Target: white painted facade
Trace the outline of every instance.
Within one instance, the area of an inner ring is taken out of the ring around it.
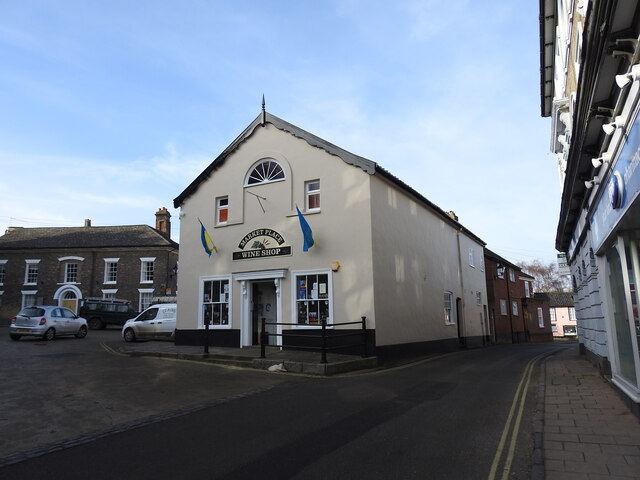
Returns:
[[[483,264],[483,242],[443,211],[371,161],[357,157],[267,113],[262,113],[173,203],[181,209],[177,342],[196,343],[204,327],[205,310],[212,308],[214,313],[228,308],[227,322],[214,321],[213,336],[227,346],[248,346],[257,343],[255,317],[282,324],[271,328],[272,333],[301,332],[319,328],[320,318],[326,316],[327,325],[359,321],[364,315],[368,331],[374,332],[376,347],[437,342],[456,344],[461,340],[480,345],[486,332],[486,288]],[[269,182],[247,185],[248,176],[259,163],[267,161],[277,163],[283,171],[283,177]],[[303,252],[303,237],[296,204],[311,227],[315,244],[307,252]],[[320,208],[308,208],[305,187],[310,182],[319,182]],[[209,256],[201,243],[201,221],[218,249]],[[220,204],[229,208],[225,223],[216,222]],[[445,321],[445,296],[448,292],[451,299],[450,321]],[[250,247],[262,243],[267,257]],[[337,330],[359,329],[359,325],[331,327]],[[306,317],[299,316],[301,309],[308,308]],[[272,343],[281,344],[284,338],[276,337]]]

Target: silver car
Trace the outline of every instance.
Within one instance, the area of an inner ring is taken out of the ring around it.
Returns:
[[[83,318],[77,316],[74,312],[67,308],[56,306],[30,306],[22,309],[16,316],[12,318],[9,330],[11,340],[18,340],[23,336],[32,336],[41,337],[45,340],[51,340],[58,336],[69,335],[73,335],[78,338],[82,338],[86,337],[88,330],[87,321]]]

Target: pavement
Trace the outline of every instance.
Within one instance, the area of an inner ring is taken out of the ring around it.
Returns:
[[[580,355],[577,343],[547,358],[544,364],[538,391],[538,410],[534,426],[535,444],[533,477],[551,480],[569,480],[640,479],[640,420],[633,414],[615,389],[585,357]]]
[[[114,344],[110,346],[113,350],[132,356],[158,356],[201,361],[226,365],[265,370],[269,369],[281,372],[298,373],[319,376],[329,376],[358,370],[374,368],[379,364],[376,357],[363,357],[327,352],[327,363],[322,363],[321,353],[313,351],[304,351],[282,350],[278,347],[265,347],[265,358],[260,358],[260,347],[229,348],[221,347],[209,347],[208,353],[204,353],[204,346],[175,345],[170,342],[157,342]]]

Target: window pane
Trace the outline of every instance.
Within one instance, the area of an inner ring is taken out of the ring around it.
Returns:
[[[330,310],[331,312],[329,289],[329,274],[310,274],[296,276],[297,322],[299,324],[319,325],[323,322],[330,323]]]
[[[308,209],[319,209],[320,207],[320,194],[313,194],[308,196]]]
[[[272,160],[265,160],[254,167],[254,168],[250,173],[247,182],[248,185],[253,185],[261,183],[266,183],[278,180],[285,179],[284,172],[279,164]]]
[[[203,283],[203,318],[205,323],[210,322],[211,325],[229,325],[229,280],[210,280]]]

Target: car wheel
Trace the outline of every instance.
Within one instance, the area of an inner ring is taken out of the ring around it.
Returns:
[[[124,340],[127,342],[135,342],[136,340],[136,336],[134,331],[130,328],[129,328],[125,330],[124,335]]]
[[[85,338],[87,335],[87,327],[83,325],[82,325],[79,330],[75,335],[76,338]]]
[[[90,318],[88,322],[89,328],[93,330],[103,329],[105,326],[103,322],[102,322],[100,318]]]
[[[44,340],[49,341],[53,340],[55,337],[55,329],[53,328],[49,328],[45,333],[43,337]]]
[[[21,337],[21,335],[14,334],[10,334],[10,338],[15,341],[19,340]]]

